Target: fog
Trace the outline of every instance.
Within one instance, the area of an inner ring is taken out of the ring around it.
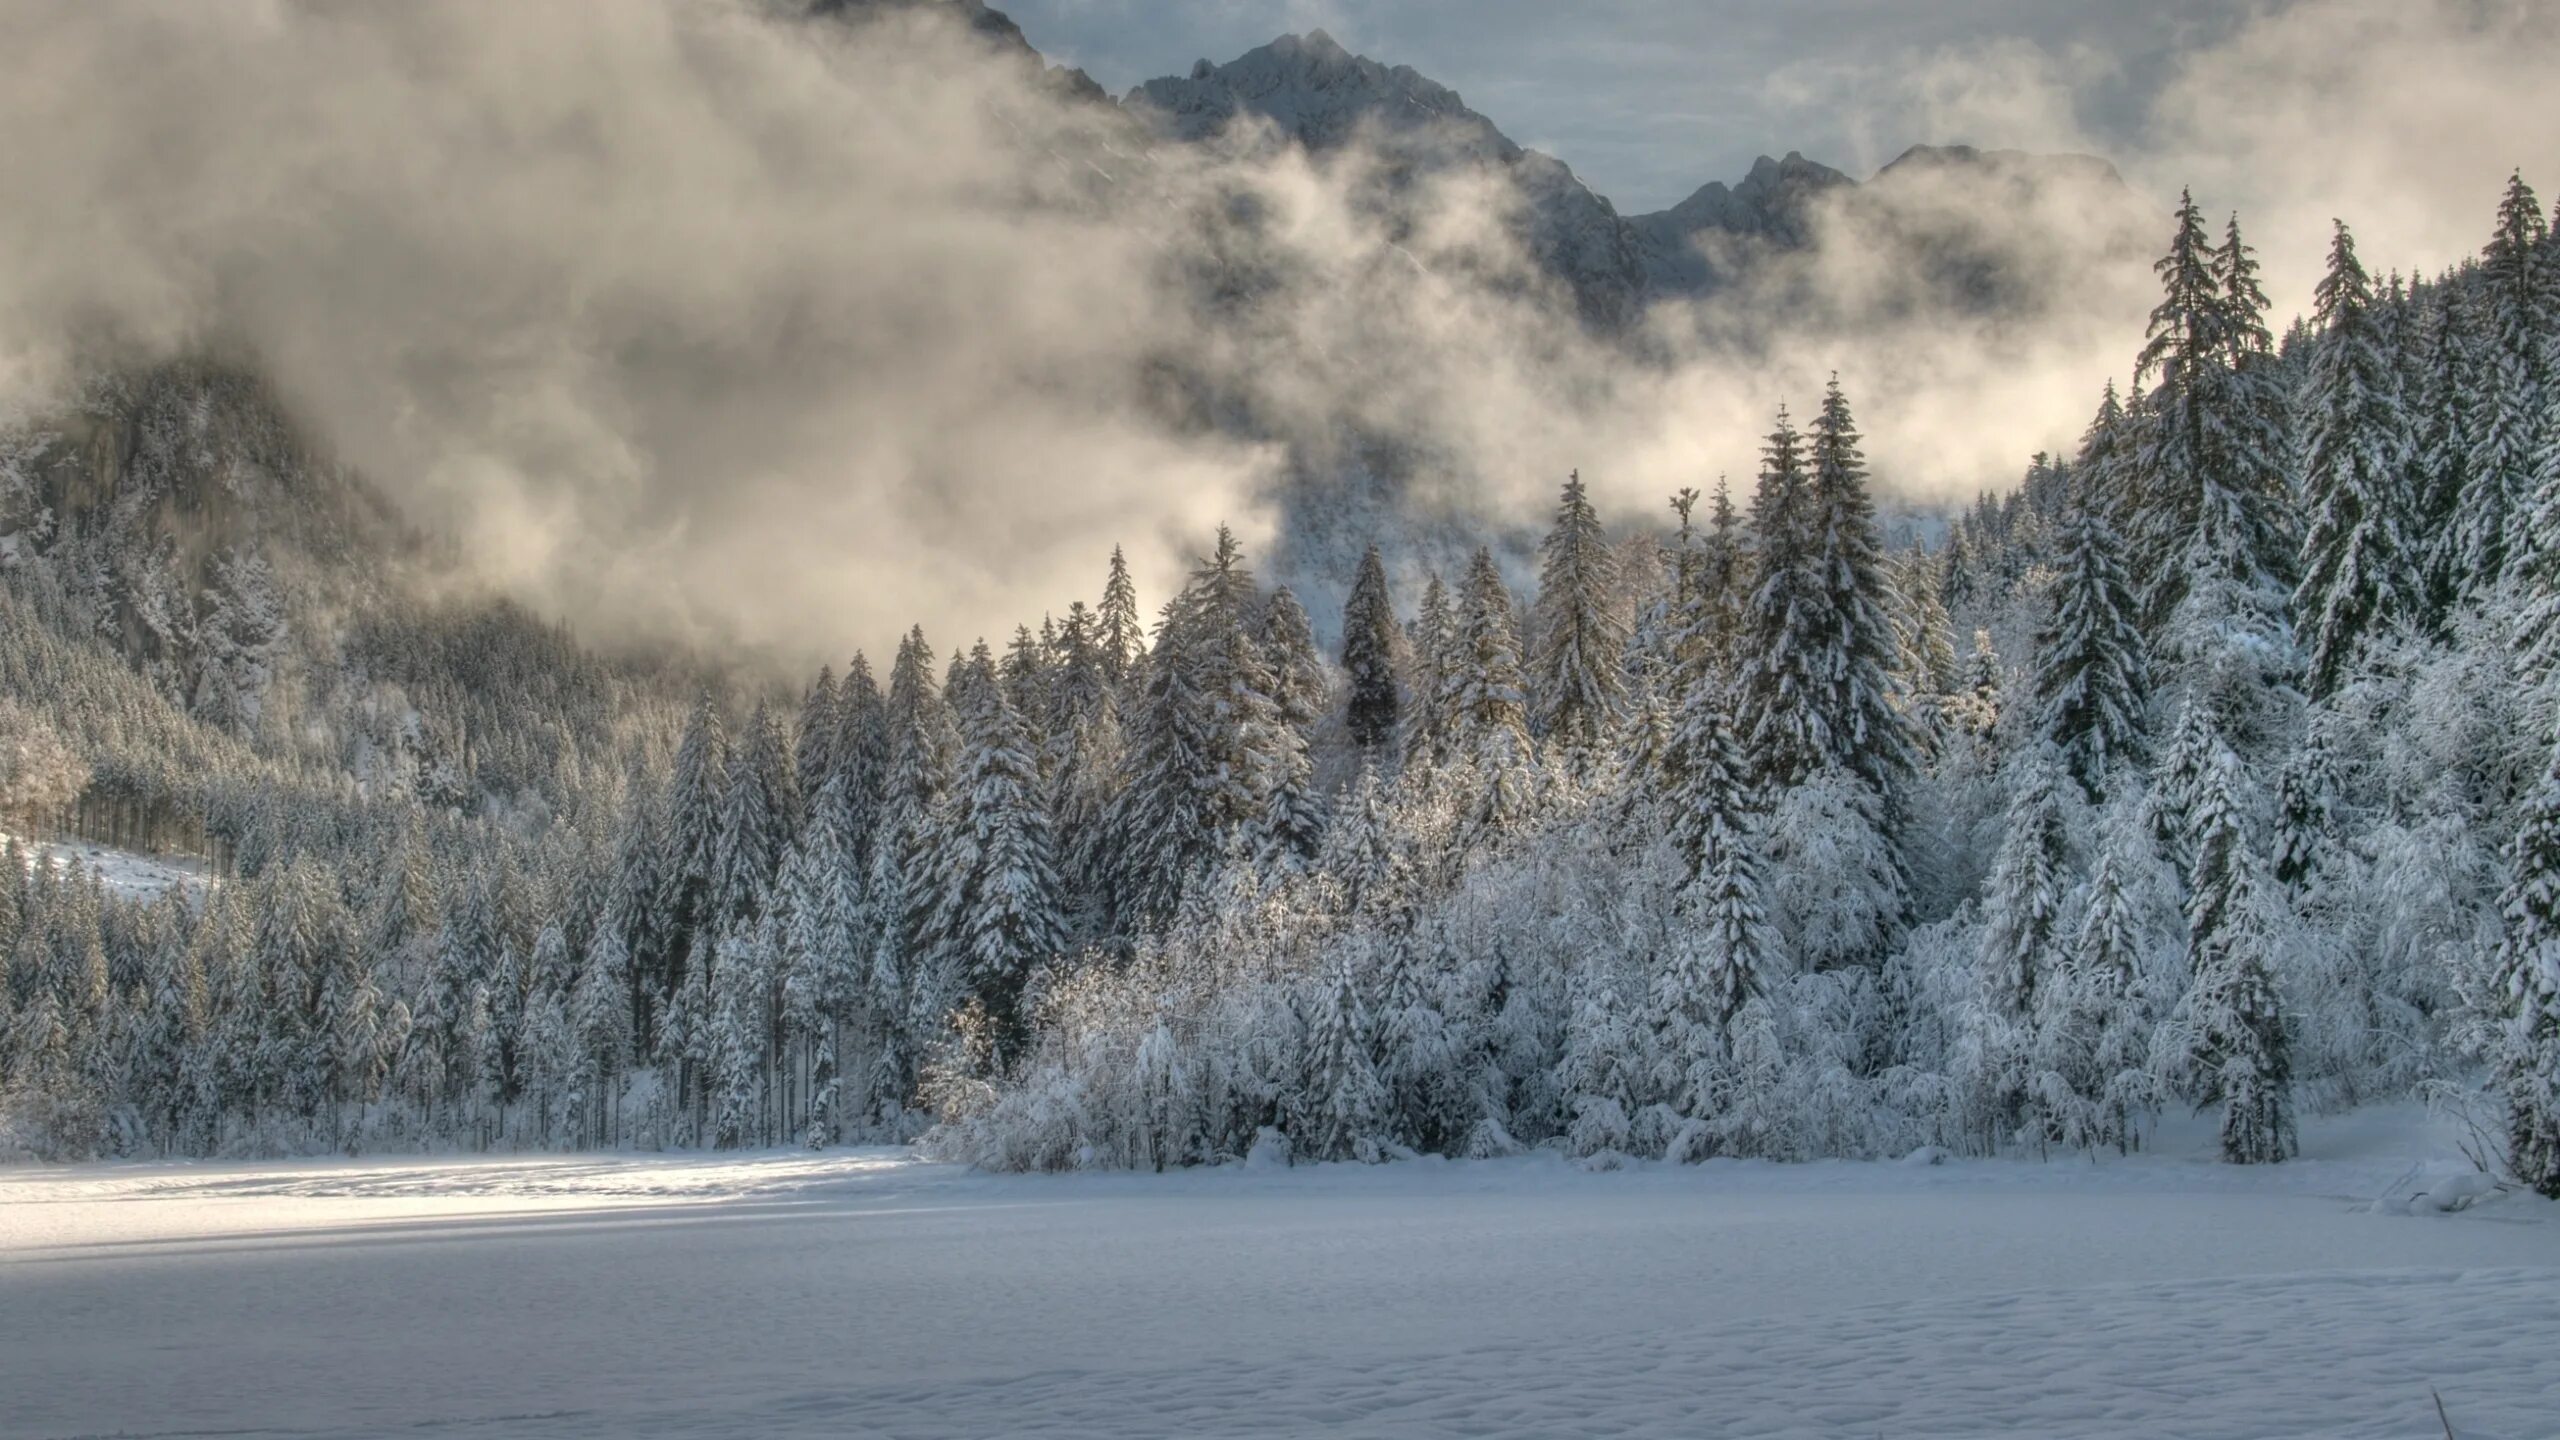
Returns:
[[[1093,597],[1111,545],[1126,546],[1152,605],[1224,520],[1260,548],[1282,520],[1269,498],[1290,457],[1321,472],[1355,440],[1391,440],[1415,460],[1414,502],[1510,524],[1531,524],[1568,468],[1581,468],[1619,521],[1663,516],[1662,496],[1729,471],[1741,492],[1776,405],[1808,409],[1835,370],[1857,404],[1881,483],[1920,501],[2011,483],[2033,450],[2067,444],[2136,349],[2174,188],[2191,182],[2209,211],[2242,210],[2281,311],[2305,306],[2330,214],[2356,223],[2370,262],[2438,268],[2478,246],[2507,169],[2560,153],[2560,116],[2538,89],[2560,66],[2552,16],[2526,5],[2301,0],[2180,58],[2119,164],[2132,187],[2014,188],[1995,175],[1909,176],[1827,202],[1814,248],[1702,303],[1662,306],[1631,336],[1593,336],[1521,252],[1501,177],[1464,169],[1412,183],[1383,208],[1376,159],[1358,148],[1317,158],[1274,145],[1160,146],[1114,107],[1074,98],[930,13],[857,28],[720,0],[586,6],[16,3],[0,13],[0,46],[18,58],[0,112],[0,404],[40,408],[91,366],[216,347],[254,357],[324,442],[456,547],[473,574],[601,637],[730,643],[800,664],[883,643],[914,619],[948,645]],[[2070,100],[2094,57],[2021,43],[1910,55],[1893,67],[1783,70],[1768,81],[1767,104],[1845,103],[1887,158],[1908,140],[2095,150]],[[1904,261],[1915,231],[1994,255],[2018,294],[1994,316],[1951,314]]]

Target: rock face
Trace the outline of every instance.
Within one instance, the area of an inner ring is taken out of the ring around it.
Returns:
[[[1628,221],[1642,265],[1648,297],[1704,294],[1733,278],[1761,249],[1795,250],[1814,243],[1815,207],[1825,195],[1856,184],[1849,176],[1791,151],[1781,161],[1760,156],[1743,180],[1731,186],[1710,181],[1671,209],[1633,217]]]

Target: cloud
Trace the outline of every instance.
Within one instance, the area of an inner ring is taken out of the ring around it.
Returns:
[[[219,344],[251,352],[331,444],[427,523],[458,533],[479,573],[604,634],[736,638],[803,656],[880,643],[913,616],[963,641],[1095,590],[1109,546],[1120,542],[1160,588],[1216,520],[1257,523],[1258,448],[1161,424],[1142,401],[1140,359],[1181,342],[1187,322],[1160,285],[1157,239],[1089,203],[1090,176],[1066,157],[1102,153],[1117,116],[1036,95],[1020,68],[923,16],[856,37],[837,24],[783,23],[741,4],[344,7],[279,3],[116,7],[34,0],[0,14],[0,45],[22,78],[0,91],[0,195],[0,332],[15,339],[5,377],[21,392],[61,381],[80,347],[110,342],[152,353]]]
[[[2068,445],[2138,345],[2168,193],[2190,179],[2208,206],[2243,208],[2283,306],[2306,298],[2327,214],[2345,214],[2385,262],[2442,265],[2475,247],[2506,167],[2560,149],[2537,86],[2556,56],[2550,17],[2524,4],[2301,0],[2188,50],[2143,116],[2131,194],[2081,183],[2025,188],[2000,166],[1909,169],[1816,207],[1815,246],[1704,302],[1657,309],[1635,348],[1590,336],[1520,245],[1520,196],[1500,174],[1463,167],[1415,178],[1367,146],[1314,158],[1242,132],[1218,147],[1155,147],[1115,109],[1065,100],[929,14],[856,31],[717,0],[584,7],[233,5],[150,8],[33,0],[0,10],[0,48],[25,59],[1,103],[0,184],[0,392],[41,393],[99,350],[246,349],[334,447],[425,522],[458,535],[477,573],[601,635],[729,641],[804,665],[923,622],[946,649],[1091,596],[1110,546],[1126,544],[1151,597],[1165,594],[1220,520],[1270,540],[1278,488],[1383,465],[1409,474],[1402,503],[1448,537],[1537,522],[1565,471],[1579,467],[1623,525],[1724,471],[1744,493],[1776,404],[1806,409],[1835,370],[1858,405],[1880,483],[1903,496],[1955,500],[2014,479],[2032,450]],[[1771,86],[1887,150],[1919,136],[2046,149],[2097,143],[2085,97],[2122,81],[2098,49],[2017,39],[1787,70]],[[1304,578],[1344,582],[1349,556],[1298,552]],[[1949,308],[1948,291],[1990,285],[2010,302],[1991,311]]]

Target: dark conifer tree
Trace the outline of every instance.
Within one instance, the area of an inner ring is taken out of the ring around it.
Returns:
[[[2374,296],[2345,224],[2336,225],[2327,272],[2317,291],[2319,336],[2305,400],[2307,419],[2304,496],[2311,520],[2305,536],[2301,580],[2293,598],[2297,629],[2307,650],[2307,688],[2317,698],[2336,688],[2364,637],[2418,610],[2421,595],[2413,555],[2397,376],[2376,322]]]
[[[1540,588],[1532,618],[1533,732],[1569,754],[1586,757],[1595,753],[1617,724],[1625,704],[1624,662],[1628,627],[1617,607],[1615,558],[1577,470],[1567,480],[1551,527],[1541,546]]]
[[[1378,547],[1372,543],[1365,551],[1343,611],[1340,660],[1348,682],[1346,727],[1353,745],[1374,758],[1398,737],[1402,711],[1397,662],[1397,626],[1383,561]]]

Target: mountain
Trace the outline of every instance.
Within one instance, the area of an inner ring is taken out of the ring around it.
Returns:
[[[1516,234],[1533,261],[1569,289],[1585,322],[1605,331],[1623,328],[1639,317],[1646,284],[1633,236],[1610,202],[1586,187],[1563,161],[1514,143],[1490,119],[1467,107],[1459,93],[1412,70],[1352,54],[1319,29],[1302,36],[1287,34],[1222,66],[1203,59],[1185,76],[1155,78],[1131,90],[1122,103],[1175,142],[1198,143],[1228,135],[1241,116],[1267,122],[1272,136],[1321,156],[1365,140],[1379,154],[1390,191],[1401,198],[1422,182],[1464,170],[1489,171],[1507,178],[1522,198]]]
[[[1781,160],[1759,157],[1743,180],[1733,186],[1711,181],[1668,210],[1633,217],[1627,222],[1642,263],[1647,293],[1652,296],[1691,295],[1713,291],[1735,263],[1735,241],[1783,249],[1800,249],[1815,243],[1815,208],[1823,197],[1856,184],[1848,175],[1791,151]]]
[[[1187,75],[1160,77],[1133,88],[1121,103],[1171,143],[1236,142],[1239,120],[1264,125],[1263,143],[1294,144],[1322,157],[1365,142],[1382,163],[1390,201],[1409,198],[1425,182],[1473,172],[1507,181],[1519,198],[1511,229],[1533,263],[1570,293],[1585,324],[1603,335],[1630,331],[1654,302],[1706,297],[1818,248],[1831,221],[1851,221],[1856,241],[1888,244],[1884,269],[1928,282],[1926,293],[1899,303],[1946,303],[1971,311],[2033,301],[2040,287],[2022,282],[2012,255],[2023,238],[2037,254],[2067,261],[2067,252],[1985,222],[1995,215],[2102,216],[2111,228],[2070,235],[2106,250],[2140,207],[2111,165],[2093,157],[1916,145],[1864,183],[1791,150],[1783,159],[1759,158],[1738,183],[1709,182],[1668,210],[1626,217],[1555,157],[1520,146],[1455,91],[1413,70],[1354,54],[1320,30],[1278,38],[1223,65],[1201,59]]]

